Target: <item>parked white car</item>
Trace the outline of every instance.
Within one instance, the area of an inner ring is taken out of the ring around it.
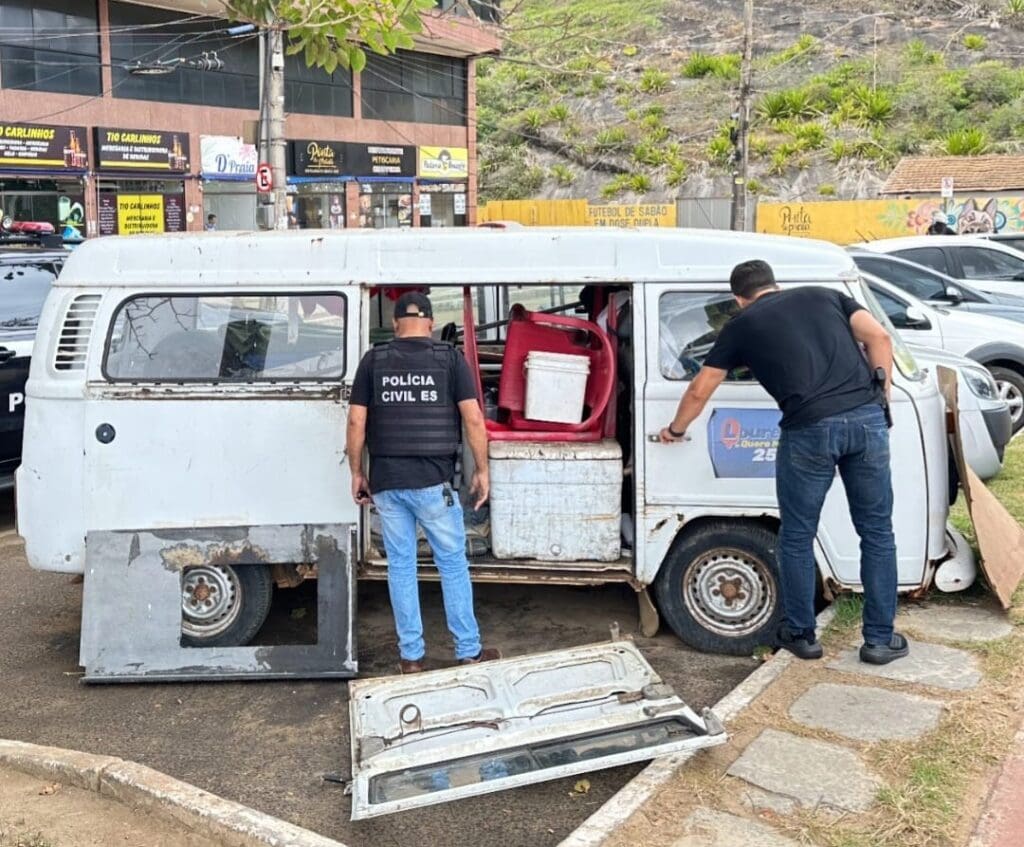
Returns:
[[[984,366],[990,372],[996,383],[998,394],[1009,406],[1013,433],[1024,427],[1024,326],[1019,322],[995,316],[964,312],[928,305],[899,288],[870,274],[862,274],[891,322],[906,340],[922,346],[940,349],[967,357]]]
[[[965,461],[982,481],[992,478],[1001,471],[1005,448],[1011,433],[1011,419],[1008,404],[998,396],[997,387],[990,373],[971,359],[933,347],[907,343],[921,369],[937,380],[938,365],[957,371],[958,387],[959,421]],[[956,467],[950,466],[950,488],[953,498],[957,489]],[[903,333],[904,340],[913,337],[908,333]]]
[[[972,236],[911,236],[860,243],[853,247],[874,252],[892,254],[939,271],[955,279],[965,280],[984,291],[1024,296],[1024,254],[1000,242]]]

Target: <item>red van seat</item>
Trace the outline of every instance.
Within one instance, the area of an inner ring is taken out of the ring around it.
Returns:
[[[488,435],[493,440],[598,441],[604,436],[605,415],[615,384],[615,359],[609,336],[596,324],[581,318],[528,311],[520,305],[515,305],[511,313],[499,387],[498,407],[507,414],[507,424],[487,420]],[[587,418],[580,423],[572,424],[530,420],[524,417],[526,386],[526,360],[529,353],[535,351],[587,356],[590,361],[590,372],[587,380],[584,401]]]

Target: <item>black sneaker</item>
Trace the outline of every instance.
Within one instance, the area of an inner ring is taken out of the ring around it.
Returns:
[[[797,634],[784,624],[779,627],[778,640],[778,646],[789,651],[800,659],[809,660],[823,658],[823,647],[812,633],[809,637],[807,632]]]
[[[879,645],[866,642],[860,649],[860,658],[862,662],[878,665],[883,665],[907,656],[909,652],[909,645],[907,639],[900,633],[894,632],[888,645]]]

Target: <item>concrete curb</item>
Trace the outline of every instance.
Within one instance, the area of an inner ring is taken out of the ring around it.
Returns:
[[[230,847],[346,847],[342,843],[220,797],[145,766],[118,758],[0,739],[0,764],[36,777],[96,792],[131,806],[146,809],[166,820]]]
[[[655,760],[622,788],[561,842],[557,847],[601,847],[625,821],[665,784],[681,770],[695,753],[691,752]],[[785,671],[795,659],[791,653],[780,649],[772,657],[714,705],[713,712],[724,722],[732,720]],[[817,616],[817,624],[819,632],[831,622],[835,613],[830,605]]]

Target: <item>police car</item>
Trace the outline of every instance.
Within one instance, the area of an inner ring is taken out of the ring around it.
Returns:
[[[20,463],[24,420],[25,387],[29,371],[30,358],[43,303],[69,252],[62,248],[60,237],[54,235],[52,225],[40,225],[36,231],[21,229],[13,231],[8,223],[0,232],[0,490],[10,489],[14,482],[14,472]]]

